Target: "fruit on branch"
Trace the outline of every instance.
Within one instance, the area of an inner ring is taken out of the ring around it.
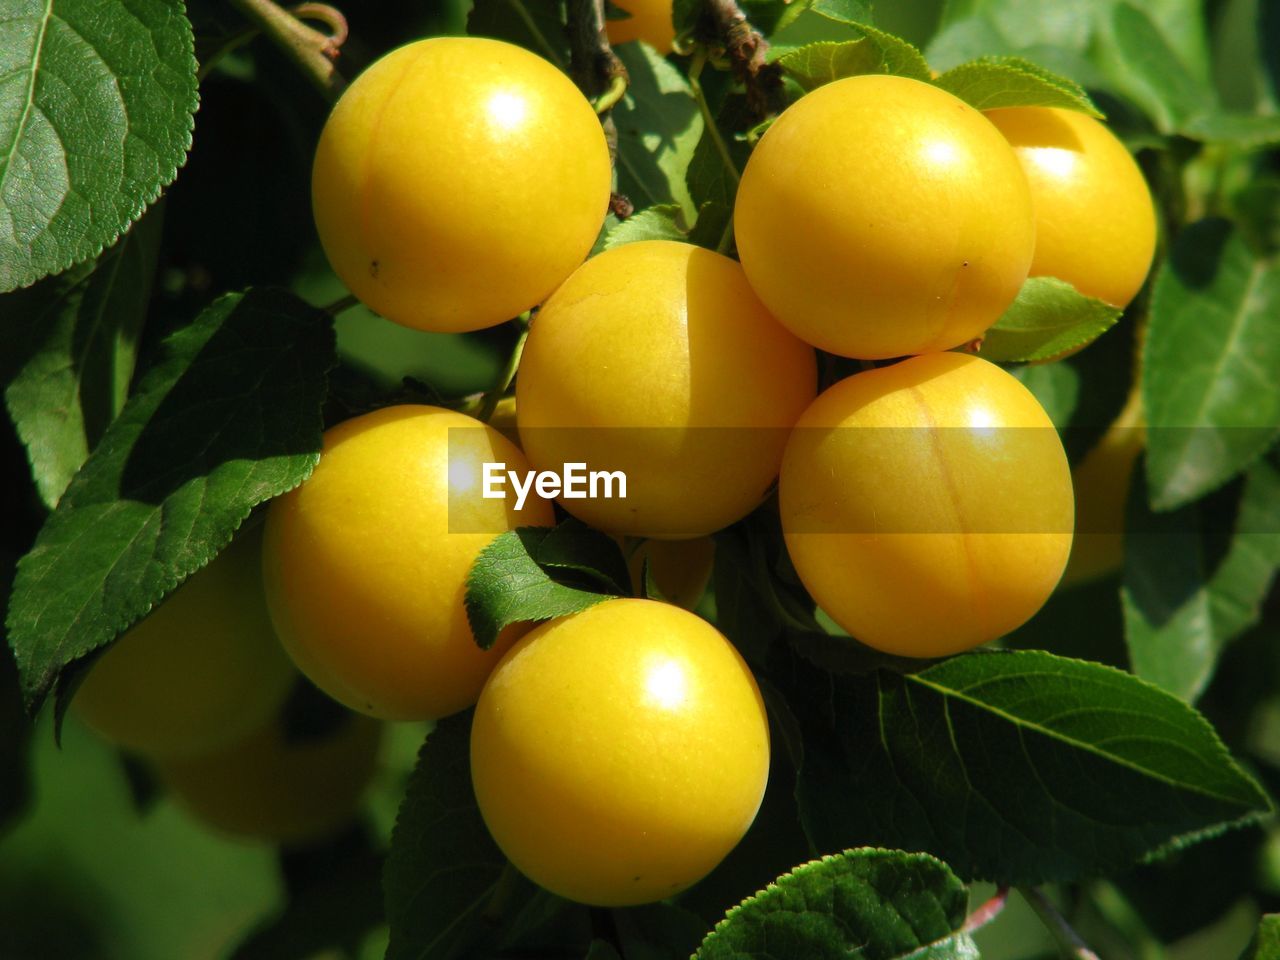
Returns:
[[[646,595],[646,570],[648,578],[656,588],[660,598],[685,609],[693,609],[705,593],[712,574],[715,552],[715,542],[709,536],[688,540],[644,540],[634,546],[627,556],[633,590],[639,595]]]
[[[606,24],[609,43],[615,45],[637,40],[647,42],[664,55],[671,52],[675,37],[671,0],[612,0],[613,5],[630,16],[618,19],[607,19]]]
[[[1140,390],[1134,388],[1120,413],[1093,449],[1089,450],[1072,472],[1077,530],[1062,583],[1073,584],[1099,578],[1121,569],[1123,557],[1126,504],[1136,463],[1145,445],[1146,437]]]
[[[290,737],[280,722],[272,722],[250,736],[210,754],[165,760],[154,765],[158,779],[191,814],[222,833],[279,843],[300,844],[316,841],[339,830],[355,816],[362,795],[375,775],[383,725],[378,721],[344,711],[334,727],[317,735]]]
[[[1107,127],[1082,112],[1056,108],[1024,107],[992,110],[985,114],[1013,147],[1030,183],[1036,226],[1036,245],[1030,275],[1056,277],[1072,283],[1080,292],[1119,307],[1128,305],[1145,280],[1155,252],[1156,218],[1150,190],[1132,155]]]
[[[756,299],[737,262],[702,248],[671,241],[645,241],[618,246],[587,261],[556,292],[534,318],[517,379],[518,421],[523,450],[536,468],[560,470],[563,463],[584,462],[590,470],[622,471],[627,477],[627,498],[565,499],[563,506],[584,521],[614,535],[672,538],[701,537],[740,518],[760,503],[774,481],[788,430],[817,392],[814,351],[780,326]]]
[[[751,824],[763,796],[769,765],[768,719],[754,677],[733,646],[710,625],[687,611],[652,600],[614,599],[536,628],[513,647],[492,674],[477,705],[471,736],[472,777],[480,809],[495,840],[517,868],[550,891],[577,901],[608,906],[643,903],[671,896],[702,878],[736,845]]]
[[[1035,239],[1030,194],[1019,164],[1007,142],[983,115],[951,94],[925,83],[897,76],[869,75],[841,79],[813,90],[783,112],[758,143],[744,171],[735,206],[735,232],[742,265],[751,284],[767,308],[798,337],[825,350],[847,357],[878,359],[950,349],[980,336],[1009,306],[1028,274]]]
[[[506,632],[490,652],[475,644],[463,606],[466,576],[478,553],[499,533],[518,526],[553,524],[552,506],[531,493],[519,512],[511,500],[483,498],[482,463],[505,462],[510,470],[528,470],[523,454],[498,432],[472,418],[436,407],[400,404],[344,422],[326,432],[320,460],[312,476],[297,489],[273,501],[266,524],[263,571],[271,614],[285,647],[300,668],[319,688],[353,709],[378,717],[406,720],[444,717],[473,704],[490,670],[517,633]]]
[[[610,196],[611,162],[602,127],[590,104],[567,77],[548,62],[519,47],[496,40],[448,37],[422,40],[395,50],[361,73],[334,108],[318,143],[313,172],[313,206],[320,238],[333,269],[353,293],[375,311],[405,326],[437,332],[468,331],[496,325],[522,313],[545,298],[587,255],[603,222]]]
[[[780,510],[787,547],[799,576],[819,606],[856,639],[890,654],[934,658],[960,652],[1001,636],[1029,619],[1051,594],[1064,569],[1072,541],[1073,505],[1070,471],[1059,436],[1035,397],[1017,380],[993,364],[970,355],[943,353],[917,357],[847,378],[824,392],[801,418],[786,449],[780,480]]]
[[[239,739],[267,722],[284,700],[297,675],[274,634],[263,594],[260,562],[261,526],[244,531],[203,569],[194,574],[96,660],[72,700],[74,712],[104,738],[127,749],[146,755],[194,754],[216,749]]]

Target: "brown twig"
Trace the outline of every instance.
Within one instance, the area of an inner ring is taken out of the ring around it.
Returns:
[[[1009,892],[1009,887],[999,887],[992,897],[977,908],[968,916],[961,932],[966,933],[972,933],[992,922],[1005,909]]]
[[[780,111],[783,105],[783,78],[780,66],[767,62],[768,42],[749,22],[736,0],[703,0],[702,16],[697,35],[712,39],[722,47],[735,76],[745,87],[748,106],[754,116],[763,119]]]
[[[1098,956],[1083,940],[1057,908],[1040,889],[1032,887],[1020,887],[1019,892],[1045,925],[1053,937],[1064,960],[1099,960]]]
[[[347,35],[346,18],[336,9],[323,3],[303,3],[290,11],[269,0],[230,0],[244,16],[288,55],[317,88],[331,99],[336,99],[345,87],[345,83],[333,64]],[[329,32],[318,30],[304,23],[303,19],[319,21],[327,27]]]
[[[567,30],[571,56],[570,71],[575,81],[586,96],[596,104],[609,148],[611,160],[615,160],[617,151],[617,130],[612,118],[611,108],[621,97],[628,79],[626,67],[612,50],[607,38],[604,0],[568,0],[568,23]]]

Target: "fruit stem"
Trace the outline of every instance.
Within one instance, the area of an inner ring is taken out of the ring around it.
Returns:
[[[1003,886],[998,888],[994,895],[971,913],[960,931],[963,933],[972,933],[992,922],[1005,909],[1009,892],[1009,887]]]
[[[492,388],[484,394],[480,401],[475,417],[484,422],[488,422],[493,415],[501,398],[505,395],[515,377],[529,332],[529,312],[527,311],[514,321],[520,325],[520,331],[506,362]]]
[[[695,50],[689,69],[688,79],[692,93],[702,115],[705,127],[728,175],[736,187],[740,183],[741,176],[731,156],[711,111],[700,81],[700,75],[706,63],[707,55],[704,48],[700,47]]]
[[[1066,960],[1099,960],[1098,955],[1086,945],[1081,937],[1071,926],[1059,910],[1039,888],[1019,887],[1019,892],[1044,924],[1056,942],[1062,957]]]
[[[607,90],[596,99],[593,104],[597,114],[602,114],[612,109],[623,97],[628,87],[628,79],[624,74],[613,77]]]
[[[783,91],[781,67],[767,62],[768,42],[749,22],[736,0],[703,0],[703,22],[708,24],[729,59],[735,76],[744,84],[749,108],[754,115],[762,119],[780,111]]]
[[[319,90],[332,100],[336,100],[345,87],[345,83],[333,64],[347,35],[347,25],[344,17],[337,9],[321,3],[304,3],[289,12],[270,0],[232,0],[233,5],[262,32],[286,53]],[[327,26],[330,32],[326,33],[306,25],[301,18],[319,20]]]
[[[357,297],[351,294],[348,294],[320,308],[325,312],[334,317],[360,304],[360,302]]]

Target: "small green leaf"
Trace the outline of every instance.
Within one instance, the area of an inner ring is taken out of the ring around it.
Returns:
[[[1175,509],[1222,485],[1257,459],[1280,436],[1280,384],[1273,373],[1280,368],[1280,327],[1274,320],[1280,312],[1280,265],[1253,257],[1237,230],[1225,221],[1209,220],[1183,229],[1156,279],[1143,358],[1143,400],[1149,431],[1146,468],[1152,507],[1158,510]]]
[[[1206,500],[1166,513],[1151,513],[1146,507],[1146,495],[1139,476],[1130,500],[1125,547],[1123,600],[1126,640],[1134,673],[1191,702],[1208,684],[1222,648],[1258,621],[1262,606],[1280,566],[1280,473],[1272,463],[1263,459],[1246,474],[1229,543],[1221,557],[1214,546]]]
[[[953,68],[940,75],[933,83],[980,110],[1013,107],[1055,107],[1076,110],[1098,118],[1103,116],[1084,89],[1074,81],[1048,71],[1021,57],[985,57]]]
[[[1280,914],[1265,914],[1260,918],[1257,931],[1252,941],[1241,956],[1239,960],[1280,960]]]
[[[543,620],[572,614],[611,597],[630,595],[630,577],[616,541],[571,519],[554,528],[526,527],[499,534],[477,557],[468,576],[465,600],[467,614],[477,645],[489,650],[502,629],[514,623]]]
[[[1209,723],[1181,700],[1121,670],[1035,651],[992,651],[963,654],[903,675],[883,669],[867,676],[831,676],[794,660],[789,676],[779,678],[804,732],[805,752],[797,792],[805,829],[817,849],[835,849],[854,841],[926,851],[946,860],[960,876],[1006,884],[1037,884],[1109,873],[1267,814],[1272,805],[1259,786],[1232,758]]]
[[[97,255],[126,229],[175,177],[190,145],[197,97],[192,29],[178,0],[128,0],[107,4],[91,0],[12,0],[0,17],[0,214],[0,291],[12,290]]]
[[[471,716],[469,712],[439,721],[423,745],[400,806],[383,875],[383,885],[390,940],[385,960],[451,960],[468,956],[493,956],[481,947],[495,945],[503,935],[500,919],[484,913],[501,883],[509,890],[508,906],[533,895],[533,886],[515,873],[487,831],[476,803],[471,783],[469,756]]]
[[[836,960],[854,956],[868,960],[957,960],[979,956],[968,936],[957,936],[966,918],[967,890],[945,864],[925,854],[863,848],[850,850],[799,866],[732,910],[705,939],[693,960]]]
[[[321,444],[321,412],[327,371],[334,363],[333,332],[328,316],[283,291],[257,290],[222,297],[164,342],[162,353],[47,519],[31,551],[21,560],[6,622],[29,709],[35,710],[64,667],[112,641],[225,546],[253,506],[300,484],[315,467]]]
[[[1032,277],[1025,281],[1014,302],[986,333],[982,341],[981,356],[994,362],[1023,362],[1048,360],[1093,341],[1118,321],[1122,311],[1096,299],[1082,295],[1070,283],[1050,277]]]
[[[845,42],[821,42],[811,43],[783,54],[777,61],[790,76],[805,90],[811,90],[838,79],[855,75],[893,72],[886,67],[880,48],[864,38]]]
[[[0,382],[6,382],[4,402],[28,453],[38,491],[47,506],[53,508],[71,480],[125,402],[136,359],[137,342],[147,310],[160,239],[159,206],[132,227],[122,239],[92,263],[85,264],[7,296],[0,324]]]
[[[823,41],[807,44],[784,53],[776,62],[807,91],[844,77],[867,74],[891,74],[926,81],[930,80],[930,71],[920,52],[908,42],[863,24],[853,25],[853,32],[861,34],[861,38],[840,42]]]
[[[870,23],[873,19],[871,5],[861,0],[812,0],[807,4],[796,3],[796,6],[837,22],[860,26]]]
[[[660,205],[639,211],[619,223],[605,234],[603,249],[608,250],[628,243],[651,240],[684,240],[686,235],[680,224],[682,213],[681,208],[675,205]]]
[[[697,209],[686,185],[686,173],[703,132],[703,120],[686,78],[677,68],[646,44],[622,44],[615,51],[628,70],[630,80],[627,92],[612,114],[618,134],[617,170],[618,190],[640,207],[675,204],[691,220]]]

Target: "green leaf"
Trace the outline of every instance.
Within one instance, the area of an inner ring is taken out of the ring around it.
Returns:
[[[534,888],[513,871],[488,833],[475,801],[471,782],[469,756],[471,712],[439,721],[424,743],[397,816],[383,878],[386,908],[391,934],[386,960],[451,960],[465,956],[482,955],[481,945],[494,945],[501,937],[499,918],[484,913],[501,882],[516,900],[531,896]]]
[[[1260,919],[1257,931],[1252,941],[1241,955],[1240,960],[1280,960],[1280,914],[1271,913],[1263,915]]]
[[[112,641],[225,546],[253,506],[302,483],[316,463],[321,443],[321,411],[327,372],[335,360],[330,318],[283,291],[258,290],[224,296],[164,341],[162,353],[47,519],[31,551],[20,562],[7,622],[29,710],[36,708],[64,667]]]
[[[743,129],[753,122],[744,95],[729,95],[716,114],[716,122],[724,148],[722,152],[709,128],[703,129],[687,169],[686,176],[689,193],[693,201],[701,207],[709,203],[726,210],[733,210],[740,172],[744,169],[750,154],[749,145],[731,135],[733,131]]]
[[[966,921],[967,890],[947,866],[929,855],[889,850],[856,849],[801,865],[732,910],[705,939],[693,960],[834,960],[854,956],[868,960],[976,958],[978,953],[966,936],[964,946],[948,947]]]
[[[585,960],[623,960],[616,949],[606,941],[602,940],[593,940],[586,955]]]
[[[1216,144],[1223,144],[1245,150],[1255,149],[1280,143],[1280,115],[1253,115],[1219,112],[1211,112],[1206,114],[1191,117],[1181,125],[1178,132],[1190,138]]]
[[[97,255],[126,229],[174,178],[190,145],[197,95],[192,31],[178,0],[124,0],[106,5],[95,0],[12,0],[0,20],[0,289],[10,291]]]
[[[630,577],[617,541],[574,520],[568,520],[554,528],[525,527],[499,534],[477,557],[468,576],[465,603],[468,619],[478,646],[489,650],[502,629],[514,623],[545,620],[578,612],[611,597],[630,595]]]
[[[1080,294],[1070,283],[1051,277],[1031,277],[1025,281],[1014,302],[986,333],[982,341],[981,356],[994,362],[1023,362],[1049,360],[1093,341],[1117,322],[1123,312],[1097,299]]]
[[[137,342],[147,310],[160,239],[160,211],[158,206],[94,263],[85,264],[5,297],[0,323],[0,382],[7,382],[4,394],[7,410],[27,450],[37,488],[47,507],[54,507],[76,471],[80,468],[108,425],[124,406],[136,358]]]
[[[570,57],[566,29],[565,7],[563,0],[475,0],[467,17],[466,29],[469,35],[500,39],[526,48],[549,60],[562,70],[568,71]]]
[[[1274,262],[1254,258],[1237,231],[1225,221],[1209,220],[1183,229],[1156,280],[1143,359],[1143,400],[1149,431],[1146,467],[1152,507],[1158,510],[1170,510],[1203,496],[1246,468],[1273,444],[1280,431],[1280,385],[1273,374],[1280,368],[1280,328],[1274,320],[1280,312],[1280,269]]]
[[[686,234],[680,223],[683,214],[680,207],[673,205],[660,205],[639,211],[619,223],[605,234],[603,249],[608,250],[628,243],[651,240],[671,240],[684,241]]]
[[[1074,81],[1055,74],[1021,57],[985,57],[953,68],[940,75],[933,83],[980,110],[1010,107],[1055,107],[1076,110],[1098,118],[1103,116],[1084,89]]]
[[[805,735],[805,754],[797,792],[805,828],[816,849],[837,849],[853,841],[927,851],[947,861],[960,876],[1006,884],[1040,884],[1108,873],[1266,814],[1272,805],[1257,783],[1233,760],[1209,723],[1182,701],[1148,683],[1113,668],[1036,651],[993,651],[965,654],[903,674],[882,670],[866,676],[832,677],[795,661],[788,696]]]
[[[1129,93],[1151,112],[1161,130],[1173,133],[1188,117],[1208,111],[1213,105],[1213,98],[1206,86],[1199,81],[1174,50],[1163,32],[1144,11],[1126,2],[1119,2],[1112,13],[1112,35],[1122,63],[1117,69],[1118,78]]]
[[[1224,552],[1216,549],[1205,500],[1165,514],[1149,512],[1140,479],[1130,500],[1126,535],[1123,598],[1126,640],[1134,673],[1189,701],[1194,701],[1211,679],[1221,648],[1257,622],[1280,563],[1280,469],[1263,459],[1246,474],[1230,539]]]
[[[942,11],[941,27],[945,29],[966,21],[981,19],[997,25],[1002,33],[1017,38],[1023,47],[1042,45],[1082,51],[1088,44],[1098,10],[1108,7],[1110,0],[1090,0],[1048,7],[1039,0],[948,0]]]
[[[686,185],[686,173],[703,132],[703,121],[687,80],[679,70],[646,44],[622,44],[615,51],[628,70],[630,80],[627,93],[612,113],[618,135],[617,169],[618,189],[640,208],[674,203],[692,221],[697,207]]]
[[[804,89],[809,90],[843,77],[864,74],[891,74],[929,82],[932,74],[921,52],[907,41],[862,22],[858,22],[832,15],[831,10],[814,7],[815,12],[848,25],[856,39],[838,42],[822,41],[807,44],[787,51],[778,58],[778,62]]]

